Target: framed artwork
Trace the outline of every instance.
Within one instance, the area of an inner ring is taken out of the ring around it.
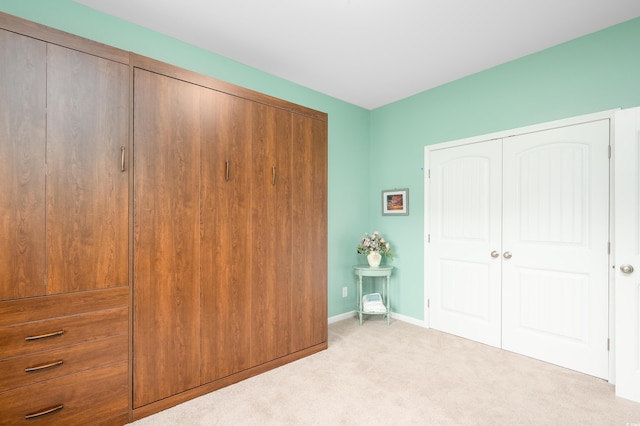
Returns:
[[[382,215],[409,215],[409,192],[408,187],[404,189],[386,190],[382,190]]]

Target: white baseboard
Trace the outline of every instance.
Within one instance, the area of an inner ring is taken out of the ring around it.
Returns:
[[[421,327],[425,328],[429,328],[427,324],[424,320],[419,320],[412,317],[407,316],[399,314],[392,312],[391,315],[392,318],[405,322]]]
[[[416,319],[414,318],[392,312],[391,315],[392,318],[405,322],[424,328],[428,328],[428,327],[425,321]],[[328,318],[328,324],[330,324],[347,319],[354,318],[356,314],[355,310],[334,316]]]
[[[351,318],[354,318],[356,314],[355,310],[348,312],[334,316],[328,318],[328,324],[330,324],[343,320]]]

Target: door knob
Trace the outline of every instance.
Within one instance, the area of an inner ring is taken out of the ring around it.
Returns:
[[[491,257],[495,258],[499,257],[499,252],[494,250],[494,251],[491,252]]]
[[[508,251],[504,252],[503,256],[505,259],[509,259],[512,258],[512,253]]]
[[[624,264],[620,266],[620,270],[625,274],[631,274],[634,270],[633,266],[628,264]]]

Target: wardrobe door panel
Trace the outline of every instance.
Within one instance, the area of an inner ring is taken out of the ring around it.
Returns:
[[[135,151],[134,162],[134,342],[134,408],[198,386],[200,382],[200,329],[199,325],[200,265],[199,165],[200,153],[200,99],[205,88],[139,69],[134,70],[134,147]]]
[[[292,312],[291,326],[292,330],[292,353],[327,341],[327,159],[327,129],[326,122],[293,115],[293,162],[291,183],[292,193],[291,203],[292,207]]]
[[[129,134],[129,69],[126,65],[50,44],[47,53],[47,213],[46,225],[47,247],[47,293],[52,294],[128,285],[128,170],[122,168],[122,149],[127,149]]]
[[[251,304],[250,264],[251,260],[251,166],[251,102],[243,99],[207,89],[207,95],[203,99],[201,161],[201,210],[202,278],[201,305],[202,331],[202,381],[207,382],[244,370],[250,366]]]
[[[288,354],[290,337],[291,283],[291,144],[291,113],[280,109],[257,103],[254,105],[253,126],[253,161],[254,167],[252,185],[252,253],[251,272],[252,296],[251,361],[252,365],[258,365]]]
[[[45,157],[46,89],[46,47],[45,43],[4,30],[0,31],[0,242],[0,300],[44,295]]]

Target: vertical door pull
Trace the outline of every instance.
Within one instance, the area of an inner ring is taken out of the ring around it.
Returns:
[[[228,181],[229,181],[230,177],[230,161],[228,160],[226,160],[226,167],[225,180]]]
[[[121,172],[124,172],[125,170],[125,152],[126,148],[125,146],[121,146]]]
[[[272,185],[275,185],[276,183],[276,167],[274,166],[272,166]]]

